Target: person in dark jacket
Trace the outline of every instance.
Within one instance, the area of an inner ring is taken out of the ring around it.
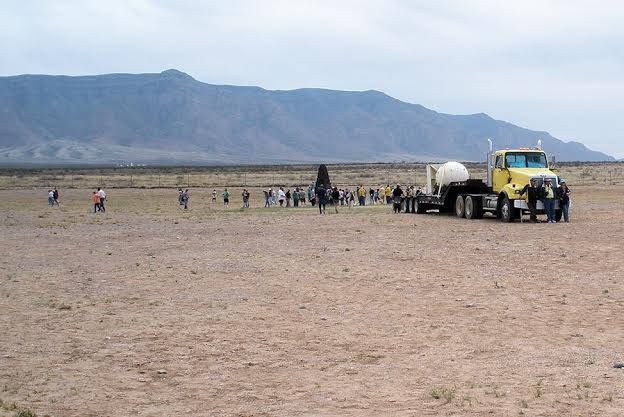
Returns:
[[[317,198],[319,210],[320,215],[321,214],[325,214],[325,210],[327,202],[326,190],[323,184],[318,185],[315,190]]]
[[[529,184],[526,185],[519,193],[520,196],[527,194],[527,205],[529,209],[530,213],[530,222],[537,222],[537,218],[536,207],[537,201],[544,199],[542,187],[538,187],[535,179],[531,179]]]
[[[567,185],[565,180],[561,179],[560,182],[560,187],[557,189],[558,197],[562,211],[565,223],[569,223],[569,217],[570,197],[571,191]]]
[[[400,213],[402,201],[403,194],[403,190],[401,188],[398,184],[392,192],[393,203],[393,207],[394,213]]]

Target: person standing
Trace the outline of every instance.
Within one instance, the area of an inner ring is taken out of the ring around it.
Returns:
[[[552,186],[551,180],[547,177],[544,181],[544,195],[545,193],[544,204],[545,210],[547,214],[548,219],[548,223],[556,223],[555,208],[555,192]]]
[[[540,188],[536,187],[537,184],[535,179],[531,179],[530,181],[519,193],[520,196],[527,194],[527,204],[530,214],[530,221],[534,223],[537,222],[537,209],[536,207],[538,199],[539,200],[543,198],[540,194]]]
[[[266,208],[270,207],[269,195],[269,191],[267,190],[263,190],[264,197],[265,201],[265,203],[264,207]]]
[[[331,193],[331,197],[334,203],[335,212],[338,213],[338,209],[340,193],[337,187],[334,187]]]
[[[244,188],[242,198],[243,196],[243,207],[245,208],[249,208],[250,206],[249,204],[250,194],[248,190],[245,189]]]
[[[294,207],[299,207],[300,195],[299,190],[300,189],[296,188],[295,189],[292,196],[293,200],[293,203]]]
[[[386,204],[391,204],[392,202],[392,195],[393,191],[388,183],[385,189]]]
[[[222,193],[223,197],[224,207],[228,208],[229,206],[229,195],[230,195],[227,189],[228,188],[225,188],[223,194]]]
[[[316,194],[315,189],[313,184],[311,183],[308,187],[308,199],[312,205],[313,206],[315,206],[316,202]]]
[[[409,186],[408,188],[407,186],[406,194],[404,200],[405,201],[404,206],[404,212],[406,213],[410,213],[411,211],[411,207],[413,203],[414,192],[414,188],[413,186]]]
[[[560,186],[558,189],[558,196],[563,215],[564,221],[565,223],[569,223],[569,217],[570,197],[571,191],[567,185],[566,181],[562,179],[560,182]]]
[[[299,189],[299,193],[300,203],[301,206],[307,206],[306,201],[306,192],[303,190],[305,189]]]
[[[185,211],[187,208],[188,210],[189,193],[187,188],[183,194],[183,201]]]
[[[286,207],[291,207],[291,198],[292,198],[290,189],[288,189],[285,194],[286,200]]]
[[[210,200],[214,203],[216,203],[217,199],[217,193],[216,189],[213,189],[212,194],[212,200]],[[181,193],[181,190],[180,191]]]
[[[392,193],[393,209],[396,214],[400,213],[403,192],[399,184],[398,183]]]
[[[100,212],[100,197],[98,193],[98,191],[94,191],[92,198],[92,199],[94,206],[94,213],[97,213],[99,210]]]
[[[180,187],[178,190],[178,203],[179,205],[183,205],[183,191]]]
[[[319,210],[319,214],[325,214],[327,201],[326,192],[326,190],[323,184],[321,184],[315,189],[316,193]]]
[[[104,190],[98,187],[98,193],[100,200],[100,211],[105,212],[106,210],[105,206],[106,196]]]
[[[347,193],[347,204],[350,210],[353,207],[355,198],[353,192],[350,188]]]
[[[286,195],[282,187],[280,187],[277,193],[278,200],[280,207],[283,207],[284,201],[286,197]]]
[[[375,203],[374,194],[375,196],[375,190],[371,187],[369,190],[369,203],[370,205],[374,205]]]
[[[54,195],[53,190],[49,190],[48,197],[48,204],[51,208],[54,204]]]
[[[53,191],[53,203],[60,207],[59,197],[59,193],[57,189],[55,188]]]
[[[359,206],[363,206],[365,205],[366,195],[366,190],[364,186],[362,185],[360,185],[357,190],[358,194],[358,200]]]

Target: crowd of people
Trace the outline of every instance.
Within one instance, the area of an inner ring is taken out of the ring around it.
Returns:
[[[284,189],[284,187],[263,189],[264,208],[277,207],[293,207],[318,206],[319,214],[325,214],[327,205],[334,207],[334,211],[338,214],[340,206],[345,206],[349,209],[356,205],[360,206],[385,204],[392,205],[394,213],[407,212],[414,212],[414,199],[422,192],[420,188],[409,186],[404,190],[398,183],[393,188],[389,184],[375,188],[367,188],[360,184],[355,189],[332,187],[327,187],[322,184],[317,187],[312,183],[306,189],[298,187]],[[561,179],[558,187],[554,187],[550,179],[546,178],[542,184],[533,179],[521,190],[517,191],[520,197],[527,196],[527,204],[530,214],[530,222],[537,222],[537,202],[542,201],[548,224],[558,222],[555,208],[558,200],[564,223],[569,223],[570,196],[571,192],[565,180]],[[106,193],[99,187],[92,194],[93,213],[105,212]],[[178,188],[178,204],[187,210],[189,206],[189,189]],[[56,188],[48,191],[48,206],[60,206],[59,193]],[[249,208],[251,195],[248,189],[244,188],[241,194],[242,208]],[[230,204],[230,193],[226,187],[222,192],[223,206],[228,208]],[[211,194],[211,201],[216,204],[218,192],[214,188]]]
[[[310,198],[310,192],[296,186],[292,192],[289,187],[285,192],[283,187],[280,187],[275,190],[271,188],[263,190],[264,198],[264,207],[271,207],[275,206],[286,207],[295,207],[306,206],[308,200],[313,204],[314,197]]]
[[[559,187],[554,187],[550,178],[545,178],[542,186],[537,180],[533,179],[523,189],[519,191],[519,196],[527,195],[527,205],[529,209],[531,222],[538,222],[537,215],[537,202],[541,201],[544,207],[546,214],[548,223],[557,223],[556,212],[556,203],[558,200],[564,222],[569,224],[569,219],[570,197],[571,191],[564,179],[559,180]]]
[[[282,187],[263,189],[264,208],[279,207],[287,208],[292,207],[318,206],[319,214],[325,214],[328,205],[333,207],[335,212],[339,213],[339,207],[344,206],[350,208],[356,205],[360,206],[371,205],[392,205],[394,213],[408,212],[412,213],[416,211],[414,206],[416,198],[423,190],[412,185],[403,189],[400,184],[366,188],[360,184],[353,189],[333,187],[326,187],[322,184],[318,187],[311,183],[307,188],[295,187],[291,189]],[[545,179],[543,186],[538,186],[534,180],[519,192],[520,196],[527,194],[527,198],[531,221],[537,222],[537,201],[543,201],[548,223],[557,222],[555,207],[558,199],[564,221],[569,223],[570,191],[564,179],[560,181],[560,187],[554,188],[549,179]],[[184,192],[179,188],[179,204],[188,209],[188,189]],[[250,208],[250,192],[245,188],[242,192],[242,208]],[[229,207],[230,199],[230,192],[225,188],[222,194],[224,207]],[[217,189],[212,189],[212,203],[217,202]]]

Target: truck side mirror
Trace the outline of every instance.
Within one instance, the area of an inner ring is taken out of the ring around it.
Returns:
[[[551,155],[548,162],[548,168],[555,168],[556,166],[556,159],[554,155]]]

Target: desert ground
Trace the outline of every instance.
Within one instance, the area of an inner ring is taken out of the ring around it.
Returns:
[[[5,173],[0,182],[0,416],[415,416],[622,416],[624,408],[624,370],[612,366],[624,360],[624,294],[623,279],[624,189],[621,164],[612,166],[610,177],[595,166],[561,168],[574,192],[570,224],[500,223],[492,218],[471,221],[441,214],[393,214],[387,205],[331,209],[322,217],[315,208],[262,208],[261,185],[292,181],[306,185],[314,175],[313,167],[296,173],[247,170],[237,181],[223,173],[218,181],[207,178],[191,188],[190,210],[184,211],[176,203],[178,183],[154,188],[114,188],[114,174],[91,174],[69,174],[74,184],[49,173]],[[380,185],[381,180],[411,181],[402,167],[371,167],[363,180],[356,170],[331,172],[340,184]],[[105,185],[108,196],[107,213],[93,214],[90,199],[93,185]],[[229,184],[233,199],[229,209],[210,201],[211,189]],[[60,186],[61,207],[48,208],[44,176]],[[252,208],[242,211],[240,194],[242,185],[251,186]],[[154,185],[156,173],[148,180],[134,173],[132,183]],[[161,176],[179,180],[179,172]]]

